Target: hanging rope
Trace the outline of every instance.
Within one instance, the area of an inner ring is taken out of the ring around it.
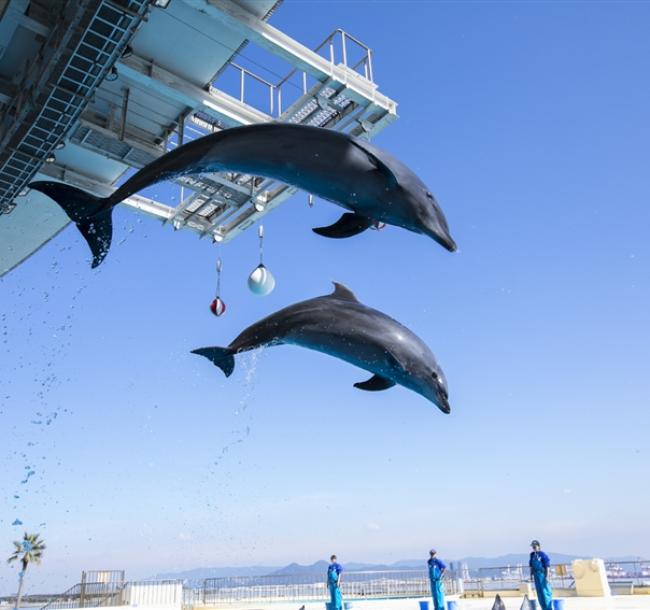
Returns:
[[[222,263],[222,259],[218,258],[216,265],[217,276],[216,287],[215,299],[211,302],[210,307],[211,312],[216,316],[219,317],[224,314],[226,310],[226,306],[220,296],[221,284]]]
[[[275,288],[275,280],[272,273],[266,267],[263,262],[264,246],[264,228],[261,224],[258,229],[259,245],[259,264],[250,275],[248,279],[248,285],[250,290],[255,294],[261,296],[266,296]]]
[[[220,297],[221,276],[222,268],[222,260],[220,257],[217,261],[216,267],[217,273],[216,292],[215,297]]]
[[[258,230],[259,242],[259,251],[260,265],[263,265],[263,247],[264,233],[264,229],[263,225],[260,225]]]

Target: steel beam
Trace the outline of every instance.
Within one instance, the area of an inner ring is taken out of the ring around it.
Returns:
[[[349,68],[334,64],[259,18],[243,7],[230,0],[188,0],[188,4],[195,7],[202,4],[206,13],[232,29],[243,31],[250,41],[262,47],[323,82],[330,77],[348,87],[347,96],[360,103],[369,100],[391,113],[396,114],[397,103],[379,92],[376,85]]]
[[[124,79],[138,85],[143,86],[161,96],[184,105],[193,110],[200,110],[230,127],[271,121],[272,117],[214,88],[206,91],[179,76],[140,57],[133,55],[119,60],[117,67],[119,75]]]
[[[0,20],[0,57],[9,45],[18,26],[21,26],[46,39],[50,32],[50,28],[43,24],[29,17],[25,14],[29,5],[29,0],[8,0],[7,4]]]
[[[109,122],[102,122],[100,117],[97,114],[85,112],[81,117],[79,122],[81,126],[87,127],[107,137],[124,143],[149,155],[153,158],[157,158],[166,152],[165,148],[146,141],[141,137],[127,129],[124,136],[121,138],[121,125],[119,132],[117,127],[109,126]],[[114,160],[126,162],[118,158]],[[133,165],[130,161],[128,165]]]
[[[116,187],[105,184],[84,173],[54,164],[42,166],[39,173],[91,192],[98,196],[107,197],[115,191]],[[122,202],[123,205],[157,218],[165,222],[170,221],[174,216],[174,209],[157,201],[138,195],[133,195]],[[209,221],[200,217],[195,217],[183,225],[202,236],[211,235],[215,241],[222,239],[218,228],[211,225]]]
[[[117,126],[108,126],[99,119],[97,115],[89,113],[84,113],[80,120],[80,124],[116,141],[121,141]],[[164,148],[153,145],[144,141],[127,130],[127,134],[122,141],[130,146],[148,154],[155,159],[167,152]],[[205,176],[211,181],[228,187],[233,190],[248,195],[250,189],[235,182],[230,181],[221,174],[213,173],[206,173]],[[193,188],[182,178],[176,181],[181,185],[187,188]],[[116,157],[110,157],[119,162],[127,163],[135,168],[133,162],[124,160]],[[209,197],[209,195],[199,190],[197,193],[201,193]],[[94,151],[98,150],[93,147],[88,147]],[[80,146],[85,147],[81,142]]]
[[[0,78],[0,104],[9,104],[12,100],[16,92],[16,87],[9,81],[1,77]]]

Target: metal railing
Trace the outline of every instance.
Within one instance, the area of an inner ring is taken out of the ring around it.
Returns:
[[[307,602],[327,599],[328,593],[324,573],[278,575],[212,578],[186,588],[184,592],[184,605],[191,606],[253,601],[260,602],[268,602],[281,600]],[[344,572],[341,583],[341,592],[345,598],[390,598],[427,596],[430,592],[430,583],[426,570],[393,570],[389,571]],[[455,592],[455,583],[450,579],[446,579],[446,590],[450,593]]]
[[[125,605],[126,601],[123,594],[125,582],[83,582],[75,585],[53,600],[44,605],[40,610],[56,610],[72,608],[86,608],[104,606],[118,606]]]
[[[293,69],[277,83],[273,83],[250,70],[232,61],[220,73],[220,78],[233,70],[239,74],[238,83],[238,96],[239,101],[255,107],[275,117],[280,117],[297,97],[307,95],[311,86],[316,84],[314,79],[306,72],[297,68]],[[371,48],[342,29],[338,28],[312,50],[328,59],[332,68],[337,65],[350,69],[370,82],[374,83],[372,56]],[[247,84],[251,79],[266,88],[267,92],[255,99],[247,93],[249,89]],[[293,88],[294,95],[289,104],[286,91],[289,87]]]
[[[131,606],[167,606],[180,605],[183,600],[182,583],[178,580],[132,581],[119,580],[119,571],[112,576],[107,578],[102,582],[94,582],[88,581],[77,584],[43,606],[40,610],[61,610],[65,609]],[[110,573],[91,573],[87,576],[106,574]]]
[[[101,578],[106,582],[81,582],[44,606],[42,610],[136,605],[141,606],[182,604],[184,608],[217,606],[223,604],[250,602],[263,603],[278,601],[306,602],[328,600],[328,592],[324,573],[286,574],[213,578],[194,581],[167,580],[126,582],[120,579],[120,572],[107,579],[104,572],[88,573],[87,578]],[[346,599],[418,598],[430,596],[430,584],[427,570],[421,569],[343,572],[340,591]],[[498,591],[517,591],[530,580],[528,565],[483,568],[473,571],[470,578],[456,579],[449,573],[444,580],[446,593],[480,597],[493,595]],[[650,560],[639,560],[634,561],[606,562],[607,578],[614,593],[637,593],[639,587],[650,588]],[[571,564],[559,564],[552,567],[551,583],[554,589],[568,591],[575,588]]]
[[[530,572],[529,565],[515,565],[480,568],[477,571],[477,578],[465,582],[466,588],[480,588],[484,591],[489,590],[518,590],[522,585],[530,580]],[[569,589],[574,588],[574,581],[571,564],[556,564],[551,567],[551,583],[554,588]]]
[[[640,559],[635,560],[619,561],[614,562],[610,561],[605,564],[609,582],[615,582],[618,580],[633,580],[638,583],[650,583],[650,560]]]
[[[646,590],[650,589],[650,560],[639,560],[622,561],[618,562],[606,562],[606,568],[608,581],[613,594],[634,594],[640,587]]]
[[[246,103],[247,82],[252,80],[264,86],[268,91],[268,106],[257,109],[263,110],[274,117],[275,98],[276,92],[276,85],[270,82],[244,67],[231,61],[227,66],[227,69],[234,70],[239,73],[239,102]]]
[[[313,49],[317,53],[323,55],[322,51],[327,50],[326,60],[328,58],[332,71],[334,66],[339,64],[356,72],[374,84],[374,78],[372,64],[372,50],[362,42],[340,28],[336,28],[329,36]],[[295,68],[275,85],[277,92],[277,102],[278,116],[282,114],[284,108],[288,105],[282,97],[287,85],[291,85],[296,89],[301,90],[303,95],[308,94],[310,76],[304,71]],[[350,66],[348,62],[352,52],[351,46],[362,50],[361,58]],[[297,75],[300,82],[296,84],[294,79]],[[341,43],[339,48],[336,43],[337,39]],[[363,74],[359,73],[359,68],[363,68]]]
[[[528,565],[518,565],[481,568],[477,569],[477,577],[464,581],[465,589],[469,591],[506,590],[518,590],[522,584],[530,581],[530,573]],[[650,587],[650,560],[639,559],[630,561],[605,562],[605,566],[608,582],[613,592],[626,593],[633,593],[635,587]],[[552,588],[569,590],[575,588],[575,580],[571,564],[557,564],[550,567]]]
[[[372,62],[372,52],[370,48],[362,42],[342,29],[338,28],[320,45],[315,50],[317,52],[327,45],[328,45],[330,63],[334,64],[336,61],[335,51],[336,51],[335,41],[338,36],[340,39],[340,49],[342,56],[342,64],[361,74],[358,69],[362,68],[364,77],[371,82],[374,82]],[[349,42],[351,47],[355,47],[362,51],[360,59],[351,65],[348,65],[349,49]]]

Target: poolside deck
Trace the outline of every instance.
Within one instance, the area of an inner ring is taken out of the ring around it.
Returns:
[[[650,610],[650,595],[622,595],[605,598],[581,597],[565,597],[565,610]],[[356,600],[352,603],[354,610],[419,610],[419,602],[429,598],[403,598],[401,599],[380,599]],[[252,602],[240,603],[234,602],[213,607],[217,609],[246,610],[299,610],[302,604],[295,602]],[[494,597],[489,597],[474,599],[460,599],[456,596],[451,596],[446,599],[453,599],[457,601],[458,610],[491,610],[494,601]],[[501,597],[507,610],[520,610],[523,599],[520,595],[516,597]],[[309,602],[304,605],[305,610],[325,610],[325,604],[321,602]]]

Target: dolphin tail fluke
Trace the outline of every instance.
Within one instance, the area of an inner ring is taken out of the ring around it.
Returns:
[[[89,220],[76,223],[79,230],[86,240],[90,248],[93,255],[92,268],[97,267],[104,259],[109,251],[112,239],[112,208],[101,212]]]
[[[112,207],[110,207],[107,199],[97,197],[80,189],[58,182],[40,181],[31,183],[29,187],[42,193],[54,200],[77,226],[79,230],[87,242],[93,255],[92,268],[97,267],[104,259],[110,247],[112,238]]]
[[[222,370],[226,377],[230,376],[234,370],[235,364],[233,352],[229,348],[215,347],[193,349],[191,353],[197,354],[205,357]]]
[[[365,216],[354,213],[344,213],[338,221],[330,226],[313,228],[313,232],[325,237],[334,238],[345,238],[354,236],[370,228],[373,224],[373,220]]]

